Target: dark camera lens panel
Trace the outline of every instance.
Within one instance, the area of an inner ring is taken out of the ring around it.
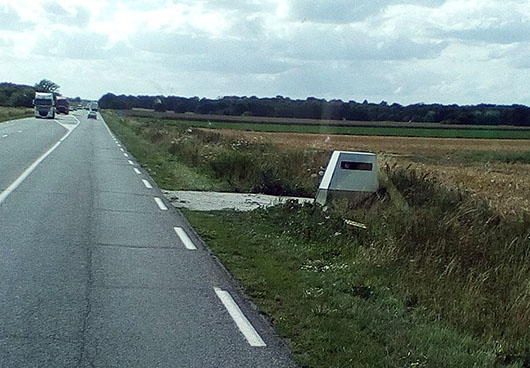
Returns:
[[[350,170],[368,171],[372,171],[373,165],[372,163],[358,162],[342,161],[341,164],[341,169]]]

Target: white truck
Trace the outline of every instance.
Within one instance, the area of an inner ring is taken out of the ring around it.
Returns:
[[[34,101],[33,99],[35,118],[48,118],[55,119],[55,102],[54,98],[53,93],[36,92]]]

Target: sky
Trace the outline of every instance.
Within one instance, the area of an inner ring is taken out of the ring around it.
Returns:
[[[195,96],[213,98],[229,95],[266,97],[319,98],[409,104],[414,103],[473,104],[486,103],[530,105],[530,1],[506,0],[184,0],[116,0],[0,0],[0,81],[33,85],[45,77],[59,84],[64,95],[96,99],[108,92],[118,94]]]

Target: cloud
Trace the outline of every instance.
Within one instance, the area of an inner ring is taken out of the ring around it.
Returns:
[[[326,26],[312,27],[308,25],[287,37],[283,39],[279,39],[274,41],[286,56],[299,59],[310,60],[392,60],[435,57],[445,46],[445,42],[435,42],[421,44],[403,36],[393,37],[373,35],[358,27],[330,27]]]
[[[0,0],[0,79],[31,84],[45,76],[57,81],[67,93],[95,98],[110,90],[120,93],[195,95],[213,97],[226,94],[257,95],[282,95],[300,98],[308,96],[407,103],[420,101],[469,103],[482,101],[511,103],[530,98],[525,92],[514,94],[513,90],[525,91],[528,80],[523,74],[530,66],[530,4],[525,0],[355,0],[155,0],[148,2],[141,0],[36,0]],[[30,69],[35,62],[46,66],[42,71]]]
[[[343,23],[359,22],[369,17],[380,14],[386,7],[398,3],[413,3],[417,5],[425,5],[434,6],[442,4],[445,1],[439,0],[402,1],[380,0],[358,0],[354,1],[348,0],[335,0],[331,1],[323,0],[286,0],[285,6],[289,18],[301,21],[306,21],[328,23],[338,24]]]
[[[9,6],[5,6],[3,10],[0,6],[0,30],[18,31],[22,31],[31,27],[33,25],[29,22],[23,21],[20,17],[17,11],[13,8]]]
[[[132,57],[135,51],[123,42],[110,43],[108,35],[105,34],[91,33],[80,31],[65,32],[55,33],[49,36],[44,36],[40,37],[32,53],[36,55],[47,56],[64,59],[95,60],[113,60],[111,58],[125,56]]]
[[[71,6],[67,8],[62,6],[62,4],[54,2],[46,2],[42,4],[42,6],[44,11],[46,12],[49,19],[53,19],[54,24],[63,24],[74,25],[78,27],[84,27],[89,24],[91,12],[87,7],[83,6]]]
[[[279,73],[289,68],[290,63],[282,60],[279,56],[272,53],[264,46],[252,41],[235,39],[218,39],[201,36],[193,37],[177,33],[161,33],[153,31],[149,32],[140,32],[131,37],[129,41],[133,47],[146,52],[159,54],[167,64],[178,70],[201,71],[215,71],[221,73],[244,73],[267,74]]]

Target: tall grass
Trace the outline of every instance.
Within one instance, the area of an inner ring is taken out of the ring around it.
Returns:
[[[17,119],[25,117],[32,116],[33,114],[33,109],[29,108],[20,108],[8,107],[0,106],[0,122]]]
[[[404,295],[405,305],[421,314],[448,324],[496,348],[496,360],[500,365],[517,362],[516,366],[530,366],[530,216],[526,214],[500,216],[486,202],[460,190],[448,190],[435,180],[410,169],[395,169],[388,170],[389,176],[409,203],[408,211],[397,210],[384,193],[360,206],[352,207],[347,201],[336,201],[325,211],[316,207],[291,204],[267,211],[266,218],[277,227],[278,233],[297,238],[302,243],[322,245],[307,262],[316,267],[329,267],[333,264],[349,264],[353,258],[362,267],[370,266],[383,269],[392,282],[391,287],[397,295]],[[366,277],[351,291],[361,296],[379,292],[377,278]],[[365,223],[368,230],[360,230],[347,224],[345,218]]]
[[[232,139],[221,137],[219,133],[205,131],[184,125],[175,126],[164,121],[128,118],[120,120],[121,124],[132,130],[139,137],[151,143],[157,150],[161,150],[173,156],[181,163],[213,179],[223,181],[229,190],[239,192],[256,192],[275,195],[313,196],[319,181],[318,172],[326,163],[329,157],[329,152],[316,150],[285,150],[280,152],[274,145],[263,143],[249,142],[243,139]]]
[[[333,213],[341,218],[350,216],[366,223],[369,230],[354,237],[362,246],[365,260],[395,271],[403,281],[399,287],[403,293],[409,295],[413,305],[424,307],[435,316],[486,341],[495,341],[499,347],[499,359],[509,361],[517,358],[530,366],[530,214],[500,215],[488,205],[486,200],[474,197],[460,190],[446,188],[434,179],[411,170],[402,168],[388,171],[388,175],[411,206],[406,213],[380,204],[366,209],[356,209],[336,207]]]
[[[458,326],[464,326],[475,335],[505,341],[512,346],[523,340],[525,353],[530,355],[530,216],[526,213],[502,216],[490,208],[485,200],[473,198],[466,192],[444,189],[436,180],[421,176],[413,171],[400,169],[391,173],[392,180],[411,205],[410,213],[387,213],[389,217],[384,222],[387,234],[399,235],[378,244],[372,251],[379,253],[381,258],[395,263],[415,280],[408,284],[421,301],[441,317],[446,318]],[[368,217],[376,229],[380,220],[369,215]]]

